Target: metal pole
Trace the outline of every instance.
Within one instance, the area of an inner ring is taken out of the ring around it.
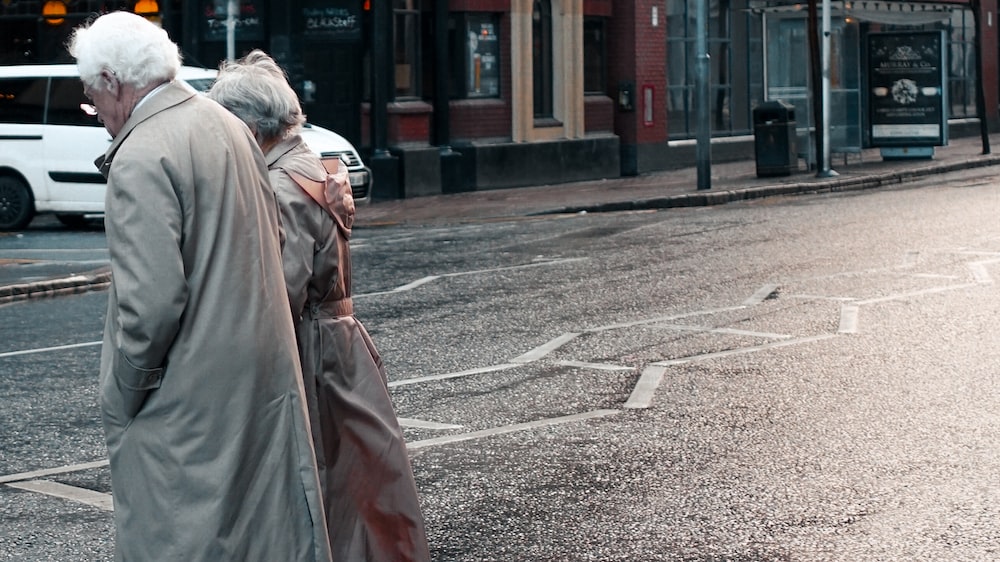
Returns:
[[[228,0],[226,20],[227,56],[227,61],[235,61],[235,37],[236,15],[239,8],[237,0]]]
[[[822,84],[821,58],[819,40],[819,23],[817,15],[817,0],[808,0],[808,7],[807,31],[809,44],[809,89],[811,98],[810,109],[813,148],[810,159],[816,161],[809,161],[809,170],[819,162],[825,140],[822,133]]]
[[[434,27],[435,33],[434,50],[435,54],[434,77],[434,143],[444,151],[450,150],[449,85],[448,16],[449,4],[448,0],[435,0],[434,9]]]
[[[697,180],[697,189],[706,190],[711,188],[711,155],[710,102],[710,57],[707,46],[708,18],[708,0],[697,0],[696,19],[696,98],[697,140],[696,150]]]
[[[391,32],[392,18],[389,2],[384,0],[372,1],[373,34],[372,52],[372,93],[371,116],[371,135],[373,152],[375,156],[388,156],[389,152],[387,148],[387,123],[388,117],[387,108],[389,88],[389,74],[392,64],[389,47],[392,37]]]
[[[821,56],[822,90],[821,98],[822,112],[822,135],[823,139],[820,165],[817,175],[819,177],[830,177],[840,175],[835,171],[831,169],[830,158],[831,153],[829,140],[830,136],[830,76],[831,56],[830,49],[831,37],[830,0],[822,0],[822,41]]]
[[[982,26],[982,9],[980,0],[972,0],[971,5],[974,18],[975,35],[976,77],[976,101],[977,115],[980,125],[980,131],[982,147],[982,154],[991,154],[989,134],[989,125],[986,117],[985,98],[983,82],[983,53],[981,36],[984,29]]]

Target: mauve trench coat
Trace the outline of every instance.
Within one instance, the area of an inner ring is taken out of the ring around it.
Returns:
[[[285,238],[282,252],[286,284],[297,331],[314,441],[316,449],[334,560],[348,562],[371,561],[386,562],[429,561],[430,557],[413,474],[403,436],[390,399],[382,360],[363,325],[354,317],[351,301],[351,267],[349,243],[355,208],[346,169],[342,162],[327,189],[325,208],[307,194],[286,172],[292,172],[316,182],[325,182],[327,171],[298,135],[293,135],[269,150],[266,156],[272,186],[277,195]]]
[[[222,107],[177,80],[148,99],[135,110],[98,165],[107,178],[106,230],[113,274],[102,354],[99,392],[111,468],[117,559],[126,561],[241,562],[330,561],[330,554],[298,358],[280,262],[279,215],[262,155],[246,127]]]

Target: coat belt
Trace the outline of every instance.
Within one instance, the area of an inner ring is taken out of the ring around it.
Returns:
[[[348,298],[327,301],[320,303],[314,304],[310,307],[314,318],[333,318],[349,316],[353,315],[353,305],[352,300],[349,296]]]

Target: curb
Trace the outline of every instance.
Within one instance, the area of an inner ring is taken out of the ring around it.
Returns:
[[[111,272],[109,267],[81,274],[63,278],[50,279],[36,282],[0,286],[0,304],[4,304],[38,298],[87,292],[106,289],[111,284]]]
[[[711,206],[781,195],[860,190],[904,183],[932,175],[989,166],[1000,165],[1000,155],[984,155],[980,157],[944,164],[938,164],[905,170],[851,177],[823,179],[817,181],[783,184],[717,191],[708,191],[636,200],[589,205],[563,207],[558,209],[534,212],[530,216],[558,214],[572,214],[584,212],[612,212],[705,206]]]

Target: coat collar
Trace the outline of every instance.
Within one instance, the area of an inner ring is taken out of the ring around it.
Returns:
[[[120,146],[132,131],[141,123],[156,114],[181,103],[197,95],[197,91],[185,82],[178,80],[174,80],[135,109],[111,144],[106,153],[95,160],[95,164],[105,178],[108,177],[112,160]]]
[[[325,181],[327,173],[317,157],[312,157],[312,152],[305,144],[300,134],[292,134],[275,144],[264,156],[269,169],[279,168],[296,172],[315,181]],[[310,156],[306,158],[295,158],[294,156],[300,153]]]

